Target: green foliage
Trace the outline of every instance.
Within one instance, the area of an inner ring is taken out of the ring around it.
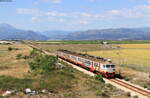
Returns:
[[[8,51],[12,51],[12,47],[8,47]]]
[[[37,56],[41,55],[41,53],[38,49],[34,48],[33,49],[30,53],[30,57],[33,58]]]
[[[0,98],[9,98],[6,96],[1,96],[0,94]]]
[[[130,92],[126,92],[126,96],[130,97],[131,95],[131,93]]]
[[[65,40],[61,41],[59,40],[57,41],[37,41],[37,43],[53,44],[57,44],[55,43],[60,44],[100,44],[103,42],[101,41],[105,41],[109,43],[110,44],[149,44],[150,42],[150,40],[126,40],[120,41],[116,40],[71,40],[63,41]]]
[[[138,96],[136,95],[134,96],[132,97],[134,98],[138,98]]]
[[[21,59],[22,58],[22,54],[17,54],[16,57],[16,59]]]
[[[21,79],[8,76],[0,76],[0,82],[1,86],[0,84],[0,89],[7,90],[13,90],[11,89],[15,90],[13,89],[18,89],[22,90],[26,88],[31,88],[31,85],[33,81],[32,79]]]
[[[29,59],[30,57],[30,56],[19,54],[17,54],[16,57],[16,59],[19,59],[17,60],[22,59]]]
[[[35,70],[42,69],[44,71],[48,71],[56,69],[55,68],[55,63],[57,62],[57,58],[53,56],[43,55],[39,56],[38,56],[33,60],[35,61],[30,62],[29,65],[31,70]]]
[[[126,76],[123,76],[123,78],[126,82],[127,81],[131,80],[131,78]]]
[[[8,47],[8,51],[16,50],[20,50],[17,48]]]
[[[96,75],[95,78],[97,80],[104,83],[105,81],[103,79],[102,75]]]

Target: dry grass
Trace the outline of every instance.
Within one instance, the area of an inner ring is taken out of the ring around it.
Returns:
[[[90,51],[100,50],[101,48],[101,46],[97,44],[37,44],[37,47],[47,50],[51,51],[49,52],[54,52],[59,49],[65,49],[73,51],[78,51],[76,52],[83,51],[81,52]]]
[[[120,44],[122,45],[118,45],[122,48],[129,48],[138,49],[136,48],[140,49],[144,48],[145,49],[150,49],[150,44]]]
[[[16,57],[17,54],[28,55],[29,55],[31,48],[25,45],[21,44],[18,44],[14,45],[0,45],[0,75],[6,75],[16,77],[22,77],[28,70],[28,65],[27,61],[23,59],[17,60]],[[20,50],[16,50],[8,51],[8,47],[17,48]]]
[[[87,53],[93,55],[97,56],[101,56],[106,58],[110,58],[114,61],[113,62],[119,65],[127,66],[130,67],[144,71],[149,72],[150,72],[150,61],[149,63],[150,57],[150,50],[144,49],[140,50],[142,49],[123,49],[119,50],[110,50],[104,51],[106,50],[100,51],[92,51]]]

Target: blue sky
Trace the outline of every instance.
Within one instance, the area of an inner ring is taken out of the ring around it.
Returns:
[[[0,23],[5,23],[10,24],[18,28],[30,30],[36,30],[40,31],[49,30],[79,30],[98,29],[113,28],[128,27],[132,28],[133,27],[150,27],[150,0],[12,0],[12,2],[0,2]]]

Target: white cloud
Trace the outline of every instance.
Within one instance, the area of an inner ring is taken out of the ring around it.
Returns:
[[[55,4],[59,4],[63,2],[63,0],[41,0],[45,2],[50,2]]]
[[[85,25],[89,23],[88,21],[82,20],[78,22],[80,23],[78,24],[82,24]]]
[[[148,3],[150,3],[150,0],[147,0]]]
[[[140,6],[136,6],[132,8],[115,9],[106,11],[102,13],[96,13],[80,12],[76,12],[76,13],[74,12],[70,13],[54,11],[42,11],[38,9],[19,8],[16,11],[18,14],[29,15],[32,17],[32,20],[37,20],[36,16],[37,18],[38,16],[38,19],[42,20],[46,20],[55,22],[66,23],[64,22],[71,23],[69,22],[73,23],[73,22],[81,24],[88,24],[90,23],[99,21],[104,20],[120,19],[124,18],[133,19],[150,19],[150,5],[142,5]]]
[[[38,21],[38,18],[36,17],[32,17],[31,20],[34,21]]]

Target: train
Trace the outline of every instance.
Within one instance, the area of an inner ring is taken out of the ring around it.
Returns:
[[[112,63],[111,59],[104,58],[96,56],[93,56],[86,54],[79,53],[66,50],[62,49],[58,49],[60,50],[57,50],[56,55],[60,58],[74,64],[87,69],[94,73],[99,74],[106,78],[115,78],[115,68],[116,68],[115,64]]]

